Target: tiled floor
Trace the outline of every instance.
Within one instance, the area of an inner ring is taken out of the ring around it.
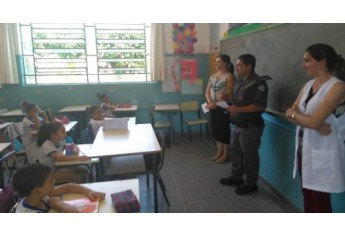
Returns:
[[[243,196],[237,195],[234,191],[236,187],[226,186],[222,186],[219,182],[220,178],[229,176],[231,164],[230,162],[219,164],[209,159],[215,154],[215,146],[214,141],[210,138],[196,134],[193,138],[193,142],[190,143],[188,137],[176,137],[175,143],[169,148],[167,148],[164,165],[160,173],[167,189],[167,195],[171,206],[167,206],[160,188],[158,186],[158,192],[159,212],[166,213],[269,213],[298,212],[293,207],[268,190],[266,185],[259,181],[259,192]],[[146,176],[140,176],[140,194],[141,212],[148,213],[154,212],[153,197],[153,184],[151,176],[149,187],[146,184]],[[5,176],[6,180],[9,177]]]
[[[219,164],[209,159],[215,154],[215,145],[212,139],[208,139],[204,136],[200,136],[196,134],[191,144],[187,137],[183,138],[177,138],[176,143],[167,149],[164,165],[161,171],[161,175],[167,188],[167,193],[170,203],[170,207],[168,207],[161,192],[160,188],[158,189],[159,201],[159,212],[172,213],[237,213],[271,213],[296,212],[296,210],[277,196],[267,190],[259,180],[259,192],[243,196],[237,195],[234,191],[236,187],[224,186],[218,183],[220,178],[229,176],[231,164],[230,162]],[[153,202],[152,179],[149,188],[146,184],[146,177],[140,176],[140,200],[142,208],[142,212],[153,212]]]

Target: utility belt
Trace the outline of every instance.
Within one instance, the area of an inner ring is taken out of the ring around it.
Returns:
[[[263,127],[265,126],[263,120],[259,119],[260,120],[250,121],[246,121],[232,120],[231,123],[232,123],[238,127],[242,128],[259,127]]]
[[[264,125],[260,124],[243,123],[236,123],[238,124],[234,124],[238,127],[243,128],[258,127],[264,127]]]

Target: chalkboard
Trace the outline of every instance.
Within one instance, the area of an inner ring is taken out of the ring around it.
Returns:
[[[334,47],[338,54],[345,56],[345,24],[281,24],[276,27],[256,32],[235,38],[221,41],[221,53],[225,53],[229,55],[234,65],[238,56],[245,53],[249,53],[256,56],[257,63],[255,71],[259,75],[269,75],[273,79],[267,82],[269,88],[268,103],[268,109],[277,112],[285,112],[287,108],[291,106],[297,97],[300,90],[306,82],[310,79],[302,67],[304,50],[313,43],[326,43]]]

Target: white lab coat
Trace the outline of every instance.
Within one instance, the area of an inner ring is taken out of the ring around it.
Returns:
[[[332,133],[327,136],[322,136],[315,129],[304,128],[302,159],[302,184],[303,188],[324,192],[333,192],[337,193],[345,191],[345,117],[345,112],[339,117],[337,117],[332,114],[328,117],[325,122],[331,125]],[[300,101],[299,108],[302,112],[308,115],[312,115],[331,87],[336,83],[342,81],[334,77],[328,80],[311,99],[306,107],[304,107],[304,102],[308,95],[310,89],[315,80],[308,81]],[[298,132],[301,127],[297,125],[296,134],[296,152],[297,154],[298,142]],[[293,175],[294,179],[297,171],[297,156],[296,154]]]

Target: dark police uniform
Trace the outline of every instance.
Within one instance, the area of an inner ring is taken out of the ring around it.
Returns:
[[[242,180],[244,174],[244,183],[248,186],[253,186],[257,184],[259,168],[259,156],[258,151],[264,127],[264,122],[261,116],[262,112],[249,112],[247,113],[242,113],[232,114],[231,121],[234,125],[234,127],[231,135],[230,150],[230,155],[232,162],[232,167],[231,178],[238,180]],[[233,105],[238,106],[244,106],[253,105],[266,108],[267,105],[268,89],[266,82],[260,79],[258,75],[253,72],[245,82],[242,78],[237,79],[235,83]]]

